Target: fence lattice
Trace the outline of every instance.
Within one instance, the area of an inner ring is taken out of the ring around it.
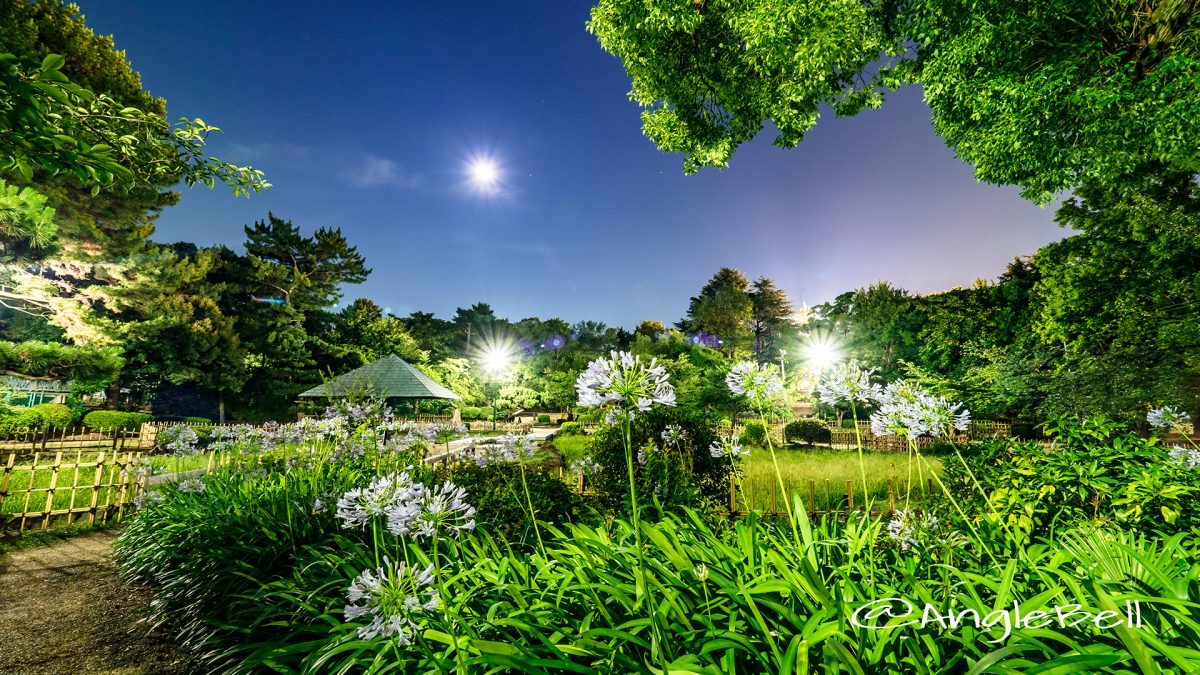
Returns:
[[[51,455],[35,451],[31,458],[18,465],[18,453],[10,452],[0,474],[0,525],[16,522],[21,532],[40,521],[40,529],[45,531],[55,518],[65,518],[68,524],[76,522],[86,516],[89,525],[123,517],[124,512],[144,489],[143,476],[136,470],[143,453],[139,451],[87,451],[78,448],[73,455],[58,450]]]

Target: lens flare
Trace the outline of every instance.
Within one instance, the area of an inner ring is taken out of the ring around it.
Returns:
[[[815,371],[823,371],[835,365],[842,357],[841,351],[836,342],[825,336],[813,336],[804,348],[805,358],[810,368]]]

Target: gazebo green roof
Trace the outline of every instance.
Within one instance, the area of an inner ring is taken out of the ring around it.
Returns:
[[[433,399],[459,399],[457,395],[421,372],[399,357],[393,354],[381,358],[373,362],[339,376],[332,380],[301,393],[300,397],[342,397],[352,394],[367,394],[380,398]]]

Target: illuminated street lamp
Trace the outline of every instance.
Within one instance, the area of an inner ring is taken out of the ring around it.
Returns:
[[[820,372],[832,367],[841,357],[840,351],[835,343],[825,338],[818,337],[809,342],[805,350],[806,359],[813,370]]]
[[[498,382],[511,363],[511,356],[510,351],[496,344],[489,344],[484,347],[481,357],[481,364],[485,372],[491,380]],[[493,394],[490,398],[493,411],[493,431],[497,425],[496,420],[497,412],[496,403],[497,397]]]

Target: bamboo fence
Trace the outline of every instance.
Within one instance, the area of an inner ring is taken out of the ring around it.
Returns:
[[[40,529],[45,532],[55,518],[65,518],[68,525],[86,517],[88,525],[123,517],[125,511],[144,490],[144,478],[136,470],[143,453],[139,451],[101,450],[93,453],[80,448],[75,450],[74,457],[60,450],[53,453],[52,462],[48,453],[34,452],[28,463],[17,464],[18,453],[10,452],[0,474],[0,525],[16,521],[19,533],[40,522]],[[39,481],[39,476],[48,474],[48,481]],[[13,504],[20,504],[16,509],[11,508]]]

